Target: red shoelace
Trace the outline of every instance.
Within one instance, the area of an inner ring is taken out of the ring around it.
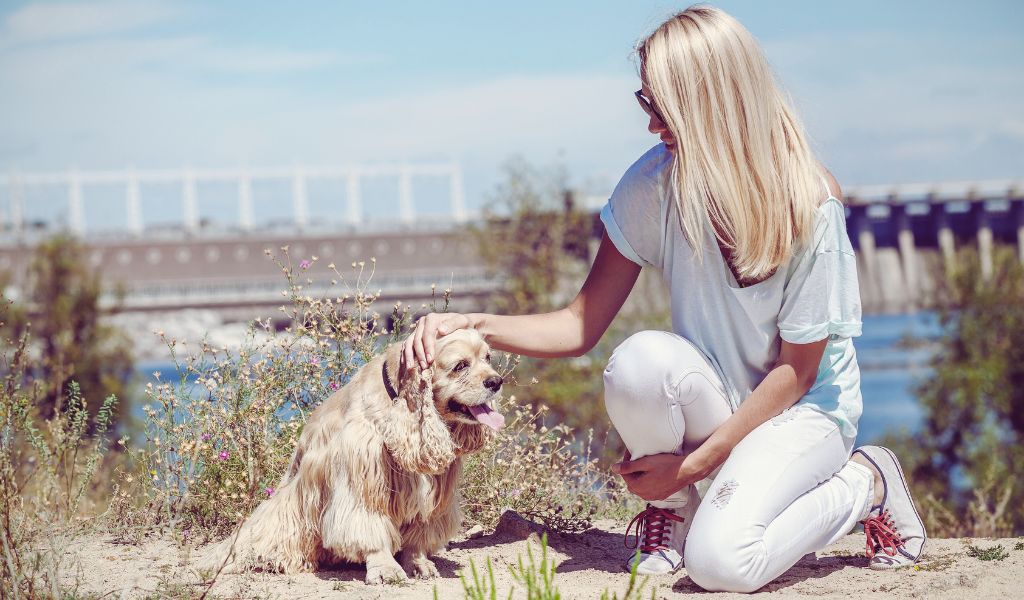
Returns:
[[[873,557],[879,548],[888,556],[894,556],[898,550],[904,543],[887,508],[877,516],[873,516],[861,521],[866,535],[866,554],[869,559]]]
[[[642,553],[652,553],[661,549],[666,549],[665,538],[669,535],[670,525],[667,521],[684,522],[684,518],[677,515],[670,509],[664,509],[652,506],[648,504],[645,510],[635,516],[627,527],[624,539],[624,543],[627,548],[634,549],[639,545]],[[629,534],[635,529],[633,545],[629,544]]]

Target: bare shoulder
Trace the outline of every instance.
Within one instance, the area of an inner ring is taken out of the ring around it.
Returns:
[[[840,185],[831,172],[826,167],[823,172],[832,195],[841,201],[844,201],[842,191]]]

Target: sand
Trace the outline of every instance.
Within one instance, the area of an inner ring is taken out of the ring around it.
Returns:
[[[920,567],[888,572],[871,571],[863,554],[863,535],[850,535],[820,553],[807,555],[791,569],[753,595],[775,598],[910,598],[987,599],[1024,598],[1024,550],[1013,549],[1022,539],[982,540],[930,539]],[[479,569],[491,557],[500,598],[506,598],[511,587],[517,588],[513,598],[526,598],[521,586],[516,585],[508,571],[520,555],[525,558],[528,543],[532,545],[539,560],[537,538],[530,524],[513,519],[506,521],[495,531],[456,538],[435,559],[441,578],[384,586],[369,586],[362,582],[365,572],[361,565],[347,565],[329,570],[291,576],[269,573],[221,574],[210,591],[210,597],[253,598],[338,598],[398,600],[432,598],[436,587],[438,598],[464,598],[459,576],[474,561]],[[127,545],[107,536],[95,535],[78,539],[65,549],[70,563],[78,566],[63,574],[67,582],[77,582],[80,592],[103,594],[112,598],[139,598],[165,594],[180,598],[187,589],[197,598],[207,587],[192,567],[201,555],[166,538],[153,537],[138,545]],[[629,552],[623,545],[624,524],[602,520],[584,534],[550,534],[548,555],[557,564],[554,581],[563,598],[598,599],[605,590],[622,596],[629,579],[620,566]],[[673,574],[650,578],[643,598],[651,598],[650,590],[656,586],[656,598],[704,597],[705,593],[681,570]],[[1001,561],[983,561],[968,555],[967,544],[985,547],[1001,544],[1010,555]],[[716,598],[745,597],[741,594],[718,594]]]

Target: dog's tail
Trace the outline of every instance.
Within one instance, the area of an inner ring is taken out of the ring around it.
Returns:
[[[293,454],[292,464],[286,472],[279,487],[227,538],[213,546],[201,563],[200,568],[215,573],[223,571],[232,572],[255,567],[267,568],[286,573],[306,572],[315,568],[321,544],[316,523],[310,521],[310,516],[322,514],[323,497],[320,493],[311,494],[292,477],[299,457]]]

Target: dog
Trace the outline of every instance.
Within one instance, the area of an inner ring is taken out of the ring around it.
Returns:
[[[310,414],[299,438],[289,466],[276,489],[233,534],[219,544],[205,564],[212,568],[268,567],[288,574],[314,570],[319,566],[343,561],[365,563],[367,584],[438,576],[437,568],[427,556],[440,550],[459,530],[462,519],[457,488],[462,456],[482,449],[490,434],[504,426],[504,417],[495,410],[503,380],[490,363],[490,350],[476,330],[459,330],[439,339],[433,364],[426,371],[401,361],[402,343],[393,344],[361,368],[351,380]],[[394,557],[401,549],[401,565]]]

